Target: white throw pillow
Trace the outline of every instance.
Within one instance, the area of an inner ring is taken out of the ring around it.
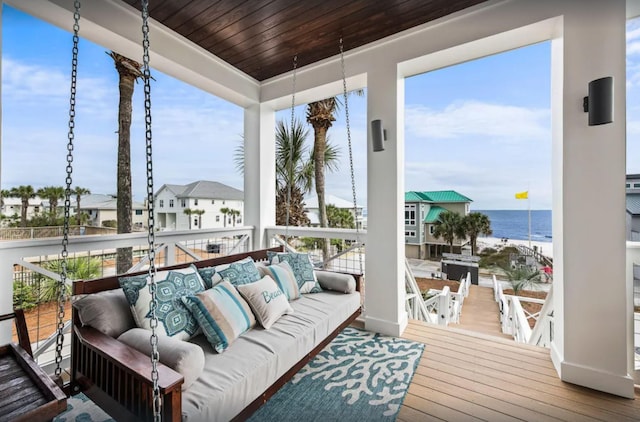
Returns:
[[[260,280],[253,283],[235,286],[244,298],[249,304],[256,318],[265,329],[269,329],[282,315],[288,314],[292,314],[294,311],[289,304],[286,294],[281,290],[273,279],[269,276],[265,276]]]

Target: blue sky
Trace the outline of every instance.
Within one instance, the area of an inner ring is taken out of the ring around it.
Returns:
[[[526,209],[526,201],[516,201],[513,193],[529,189],[532,209],[551,209],[550,59],[550,43],[542,43],[406,79],[406,144],[405,173],[406,190],[456,190],[474,200],[472,209]],[[22,184],[31,184],[36,188],[64,184],[68,114],[71,35],[66,32],[5,5],[3,9],[2,36],[2,127],[1,186],[5,189]],[[235,169],[233,154],[241,138],[243,123],[242,109],[156,71],[152,89],[154,149],[154,181],[157,190],[164,183],[184,184],[201,179],[215,180],[242,189],[242,175]],[[118,78],[112,61],[103,47],[81,39],[73,185],[87,187],[94,193],[116,193],[116,171]],[[640,24],[631,21],[628,30],[628,172],[640,172],[640,161],[632,159],[640,155],[640,124],[631,118],[640,111]],[[366,97],[351,96],[349,100],[358,202],[366,203]],[[134,198],[141,201],[145,194],[144,140],[142,86],[138,84],[135,91],[132,133],[132,172]],[[328,135],[342,151],[340,171],[327,175],[327,193],[351,200],[344,114],[341,113]],[[290,110],[282,110],[277,117],[290,121]],[[296,107],[296,114],[303,119],[305,107]]]

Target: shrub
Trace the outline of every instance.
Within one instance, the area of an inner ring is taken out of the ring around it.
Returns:
[[[113,228],[117,228],[117,220],[106,220],[102,222],[102,226],[104,227]]]
[[[38,303],[37,294],[35,286],[25,282],[13,281],[13,308],[20,308],[24,310],[28,310],[36,307]]]

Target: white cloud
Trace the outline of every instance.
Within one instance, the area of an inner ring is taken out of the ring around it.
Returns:
[[[550,113],[548,109],[529,108],[507,105],[485,103],[473,100],[466,100],[452,103],[440,111],[420,105],[407,105],[405,114],[407,135],[422,138],[451,139],[463,136],[482,136],[507,141],[544,138],[549,136]]]

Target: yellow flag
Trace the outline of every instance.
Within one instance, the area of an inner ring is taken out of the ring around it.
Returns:
[[[520,192],[515,194],[515,199],[528,199],[528,191],[523,191],[525,192]]]

